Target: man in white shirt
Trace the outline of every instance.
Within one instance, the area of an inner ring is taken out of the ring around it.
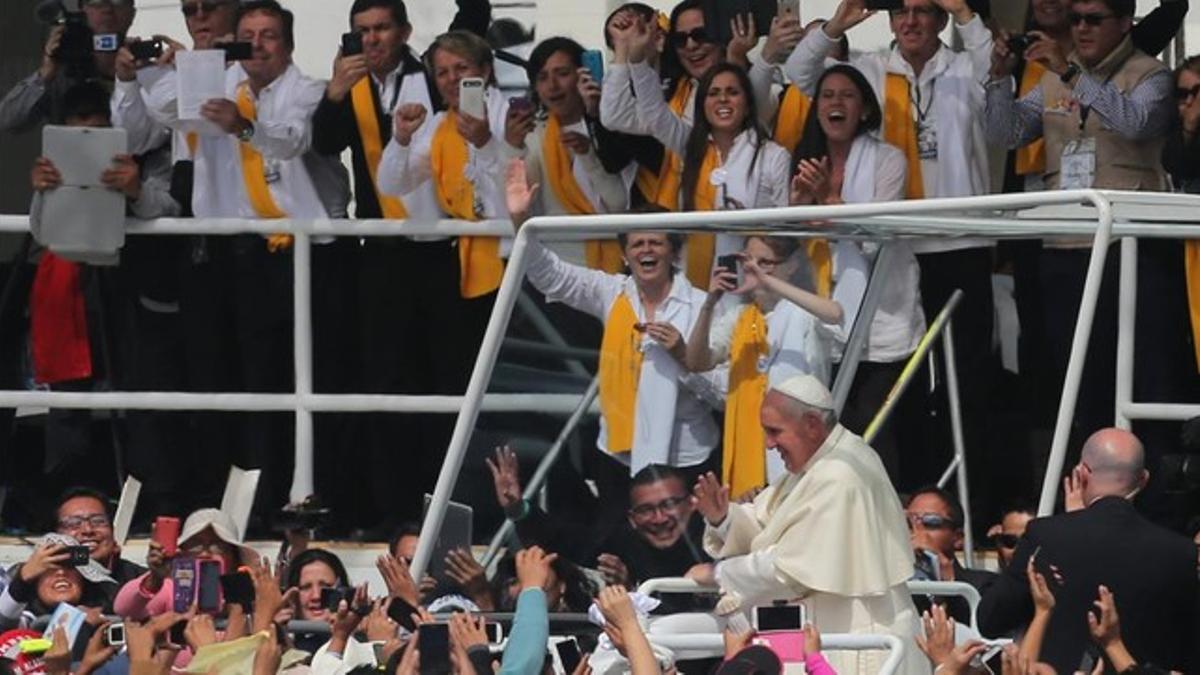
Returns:
[[[192,209],[197,217],[261,219],[285,218],[312,219],[329,217],[304,160],[311,143],[311,117],[324,91],[324,83],[303,76],[292,62],[293,41],[292,14],[273,0],[243,2],[237,13],[236,38],[252,44],[252,58],[229,66],[225,74],[225,98],[207,100],[201,108],[202,120],[180,120],[177,111],[179,77],[172,69],[151,85],[146,97],[150,113],[160,122],[195,139]],[[210,239],[210,245],[226,247],[227,275],[208,291],[224,304],[232,331],[207,331],[213,341],[229,340],[225,354],[235,388],[252,392],[292,391],[292,267],[289,236],[252,234]],[[284,414],[259,414],[246,417],[239,438],[226,445],[232,449],[228,459],[244,466],[264,468],[264,479],[259,486],[259,504],[274,508],[285,499],[291,449],[291,425]]]
[[[905,152],[909,168],[907,199],[979,196],[989,193],[988,151],[983,126],[986,81],[990,67],[993,42],[990,31],[965,0],[905,0],[903,8],[888,13],[895,40],[890,48],[873,53],[852,53],[849,62],[863,72],[874,88],[884,110],[883,138]],[[965,375],[962,389],[967,446],[977,467],[984,466],[987,456],[983,451],[993,319],[993,304],[991,284],[992,242],[982,238],[956,238],[912,242],[921,268],[921,299],[926,316],[933,320],[957,287],[965,296],[954,316],[959,372]],[[875,13],[866,9],[864,0],[843,0],[821,30],[811,30],[788,59],[785,70],[795,84],[809,95],[845,33]],[[939,36],[952,17],[965,47],[957,53],[942,43]],[[918,452],[913,460],[928,463],[914,475],[927,475],[941,468]],[[936,431],[949,447],[946,425],[939,418]],[[973,489],[973,496],[984,499],[983,493]],[[986,476],[985,468],[974,473]]]

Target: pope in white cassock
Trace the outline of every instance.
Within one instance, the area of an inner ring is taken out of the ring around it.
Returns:
[[[716,559],[715,580],[723,590],[717,613],[727,614],[780,600],[798,601],[806,606],[808,619],[823,633],[890,633],[902,638],[907,649],[899,673],[930,673],[930,664],[912,640],[918,629],[918,616],[904,583],[913,575],[913,557],[903,507],[876,452],[858,436],[838,424],[831,394],[816,378],[803,374],[769,390],[760,413],[768,445],[779,452],[788,472],[756,497],[752,504],[730,504],[728,491],[712,473],[701,477],[696,486],[697,507],[706,519],[705,550]],[[842,651],[825,654],[839,675],[877,673],[888,654],[876,651]]]

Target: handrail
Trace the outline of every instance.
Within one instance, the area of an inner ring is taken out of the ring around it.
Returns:
[[[882,675],[890,675],[897,672],[906,652],[907,647],[904,641],[895,635],[881,634],[862,634],[822,633],[820,637],[822,651],[845,651],[888,650],[889,654],[879,672]],[[652,634],[647,636],[651,644],[675,651],[701,652],[711,657],[719,657],[724,655],[724,638],[722,634],[708,633],[694,633],[690,634]]]

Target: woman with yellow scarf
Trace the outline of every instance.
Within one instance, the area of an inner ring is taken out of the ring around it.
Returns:
[[[532,215],[586,215],[621,212],[627,208],[634,170],[631,164],[627,173],[609,173],[601,162],[598,152],[598,139],[593,133],[599,121],[588,115],[579,88],[583,49],[576,41],[564,37],[552,37],[538,44],[530,55],[527,70],[533,89],[531,97],[537,118],[535,129],[520,138],[517,147],[504,143],[503,149],[508,159],[520,158],[526,162],[528,181],[547,187],[536,194]],[[569,257],[585,261],[589,267],[612,273],[620,271],[623,265],[620,250],[615,241],[610,239],[585,242],[583,255]]]

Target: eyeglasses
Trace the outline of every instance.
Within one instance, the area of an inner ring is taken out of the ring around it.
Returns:
[[[181,5],[181,10],[184,16],[189,18],[195,16],[201,9],[206,14],[210,14],[225,6],[232,4],[229,0],[201,0],[198,2],[189,3]]]
[[[933,5],[926,5],[921,6],[889,10],[889,14],[891,19],[904,18],[928,17],[937,16],[942,11],[940,7]]]
[[[1105,20],[1116,17],[1116,14],[1093,13],[1084,13],[1070,12],[1068,15],[1068,24],[1072,26],[1076,26],[1082,22],[1089,26],[1094,27],[1100,26]]]
[[[675,48],[680,48],[685,47],[689,39],[700,45],[706,44],[714,42],[713,38],[708,34],[705,27],[697,27],[687,32],[677,31],[671,32],[668,36],[668,43]]]
[[[89,514],[91,515],[74,516],[63,518],[58,521],[58,526],[59,530],[70,532],[79,530],[86,524],[94,528],[104,528],[110,526],[110,521],[107,515],[103,514]]]
[[[666,499],[654,504],[643,504],[630,510],[630,515],[637,519],[643,519],[651,517],[660,511],[670,514],[690,498],[686,496],[677,496]]]
[[[1018,545],[1020,538],[1018,535],[1008,534],[997,534],[992,537],[994,543],[998,548],[1014,549]]]
[[[1189,88],[1176,88],[1174,94],[1176,99],[1182,101],[1193,97],[1200,96],[1200,83]]]
[[[920,514],[908,514],[907,517],[911,528],[919,523],[926,530],[954,529],[958,526],[953,520],[933,513],[924,513]]]

